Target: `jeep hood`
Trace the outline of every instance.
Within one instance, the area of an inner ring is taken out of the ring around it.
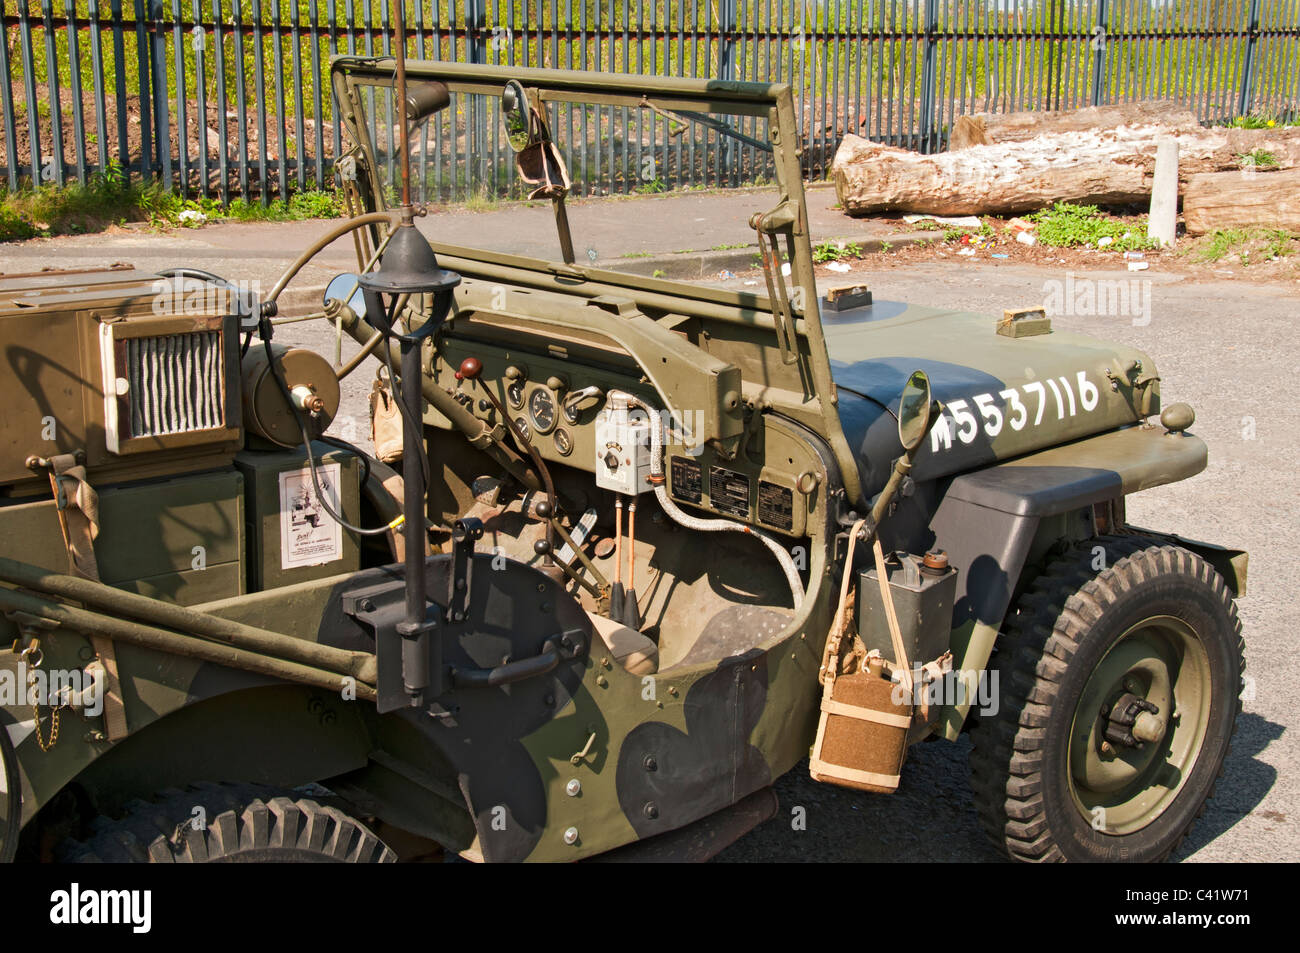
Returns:
[[[845,436],[856,453],[864,494],[872,497],[885,483],[892,463],[902,452],[896,429],[897,399],[909,374],[918,367],[929,375],[933,396],[944,406],[916,460],[912,475],[920,481],[951,475],[1131,424],[1159,410],[1158,379],[1149,356],[1135,349],[1060,330],[1016,338],[997,333],[998,318],[988,315],[934,309],[883,301],[869,307],[841,313],[825,311],[822,318]]]

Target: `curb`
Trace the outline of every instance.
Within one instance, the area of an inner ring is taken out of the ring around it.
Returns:
[[[758,245],[749,245],[744,248],[698,252],[686,252],[635,258],[604,259],[596,262],[597,266],[609,270],[649,277],[683,280],[715,279],[721,271],[739,272],[757,270]],[[830,241],[840,245],[855,242],[861,247],[864,254],[881,252],[885,243],[896,248],[940,238],[943,234],[937,230],[904,233],[891,237],[875,237],[850,236],[818,240],[815,244]]]
[[[743,248],[675,253],[633,258],[601,259],[595,262],[596,267],[627,274],[676,280],[700,280],[717,278],[722,271],[738,273],[757,270],[758,245],[750,245]],[[851,236],[819,240],[815,245],[827,241],[842,245],[853,241],[860,246],[864,254],[881,252],[886,241],[893,249],[938,239],[943,235],[938,231],[917,231],[886,237]],[[301,316],[321,307],[325,286],[288,289],[279,300],[281,316]]]

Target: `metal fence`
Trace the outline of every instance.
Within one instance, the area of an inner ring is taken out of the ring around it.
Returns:
[[[1300,114],[1300,0],[569,0],[413,0],[407,3],[408,56],[433,59],[792,83],[796,93],[809,176],[825,175],[841,137],[848,131],[925,152],[942,148],[955,117],[970,112],[1056,109],[1143,99],[1170,99],[1189,105],[1205,123],[1251,114],[1287,118]],[[4,117],[0,183],[11,187],[84,181],[106,167],[159,181],[189,196],[269,198],[332,182],[331,162],[342,146],[327,83],[328,58],[335,53],[389,54],[393,37],[388,0],[0,0],[5,41],[0,46],[0,94]],[[443,198],[505,188],[495,175],[487,181],[451,181]],[[508,167],[494,154],[487,168]]]

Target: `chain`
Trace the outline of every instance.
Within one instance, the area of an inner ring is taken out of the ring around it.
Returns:
[[[28,691],[33,700],[34,734],[38,745],[42,752],[48,752],[57,744],[60,728],[60,713],[66,704],[51,707],[51,729],[48,743],[44,738],[41,727],[41,716],[40,707],[37,701],[35,669],[43,662],[43,655],[36,640],[31,643],[22,653],[24,661],[29,662],[28,673]],[[39,656],[34,665],[29,661],[33,653]]]

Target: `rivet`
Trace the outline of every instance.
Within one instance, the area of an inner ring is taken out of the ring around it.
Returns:
[[[669,694],[675,697],[679,694],[675,687],[669,687]]]
[[[656,819],[659,815],[659,811],[657,805],[653,802],[647,802],[643,808],[643,812],[646,817],[650,819]]]
[[[606,678],[602,675],[599,675],[596,680],[597,685],[603,688],[607,686],[608,682]]]
[[[579,830],[575,827],[570,827],[564,831],[563,837],[564,842],[569,845],[575,844],[578,840],[579,836]]]
[[[656,771],[658,766],[655,757],[652,755],[646,755],[643,761],[643,767],[648,772],[652,772]]]
[[[581,793],[582,788],[580,780],[575,778],[568,781],[565,788],[567,796],[576,797]]]

